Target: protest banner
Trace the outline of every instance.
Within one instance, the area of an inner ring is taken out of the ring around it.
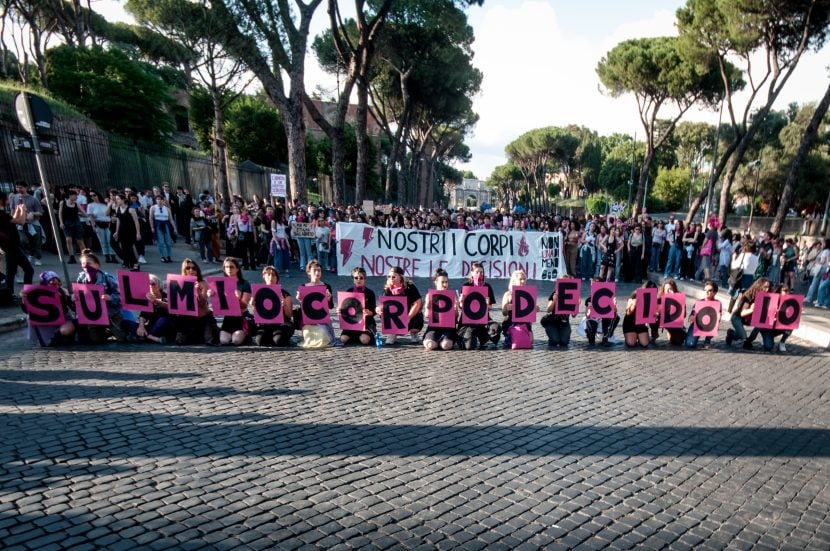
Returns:
[[[435,232],[394,228],[384,228],[354,223],[338,223],[338,275],[349,275],[352,269],[359,266],[364,268],[369,276],[385,275],[391,267],[400,266],[407,277],[430,277],[439,266],[446,270],[450,278],[466,277],[472,262],[482,262],[486,278],[507,279],[516,270],[524,270],[529,279],[554,281],[565,274],[560,233],[487,230],[470,231],[450,230]]]
[[[292,226],[291,236],[293,239],[302,238],[316,238],[315,230],[310,223],[305,223],[295,222]],[[338,224],[338,228],[341,226]]]

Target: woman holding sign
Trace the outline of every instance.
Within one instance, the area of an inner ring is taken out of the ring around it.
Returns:
[[[486,287],[486,304],[487,316],[482,324],[461,324],[458,329],[458,339],[465,350],[471,350],[476,346],[480,349],[484,349],[489,341],[498,342],[500,335],[499,325],[490,319],[489,312],[490,307],[495,303],[495,294],[490,284],[485,281],[483,265],[479,262],[472,262],[468,276],[468,281],[462,285],[462,292],[460,300],[460,306],[463,310],[466,294],[463,287]]]
[[[628,299],[622,324],[625,343],[627,348],[637,348],[635,347],[647,348],[650,342],[648,325],[636,323],[636,317],[638,307],[637,300],[637,293],[635,290]],[[644,288],[656,288],[656,284],[649,279],[641,286]]]
[[[358,266],[352,269],[353,286],[349,287],[346,292],[362,294],[364,296],[363,313],[365,321],[365,330],[361,331],[349,330],[342,330],[340,340],[343,344],[353,344],[359,342],[364,345],[368,345],[372,344],[376,330],[375,314],[377,301],[375,293],[365,285],[366,281],[366,272],[364,268]]]
[[[424,326],[424,317],[422,311],[423,300],[420,293],[413,283],[409,280],[405,280],[403,270],[400,266],[391,267],[387,278],[387,282],[384,288],[383,296],[406,296],[408,318],[407,326],[413,342],[417,342],[418,338],[418,334]],[[387,344],[395,344],[397,340],[396,335],[389,335],[387,338]]]
[[[57,273],[53,271],[43,271],[39,277],[41,285],[50,287],[50,291],[57,293],[58,305],[51,301],[52,310],[59,322],[58,307],[63,314],[64,324],[40,324],[35,321],[35,315],[30,309],[30,300],[39,306],[39,302],[25,290],[20,292],[22,311],[29,314],[28,325],[28,336],[30,341],[37,343],[41,346],[62,346],[74,344],[75,340],[76,324],[74,317],[74,305],[69,291],[64,287]]]
[[[150,290],[146,296],[153,308],[153,312],[142,312],[138,319],[136,331],[136,337],[142,340],[146,340],[160,344],[165,344],[175,337],[175,327],[169,314],[166,292],[163,291],[160,279],[155,275],[149,275],[150,283]]]
[[[743,341],[743,348],[750,351],[753,347],[752,342],[747,339],[745,325],[749,325],[754,310],[756,295],[760,292],[769,292],[770,288],[770,281],[766,278],[762,277],[757,280],[745,291],[739,297],[731,311],[732,315],[731,320],[732,328],[727,330],[726,341],[727,346],[731,346],[734,341]],[[773,349],[771,336],[769,332],[763,332],[762,337],[764,341],[764,348],[769,350]]]
[[[83,323],[81,319],[81,309],[77,309],[79,316],[79,333],[82,339],[94,344],[100,344],[106,342],[110,334],[115,337],[118,342],[126,342],[126,334],[121,327],[122,316],[121,309],[121,297],[115,277],[108,273],[101,270],[100,262],[94,252],[89,249],[85,249],[81,252],[80,261],[82,270],[75,281],[79,284],[103,286],[103,293],[100,298],[104,301],[109,321],[107,325],[92,323]],[[78,297],[76,303],[88,304],[84,297]],[[75,293],[86,294],[82,290]]]
[[[455,329],[442,327],[431,327],[428,325],[425,332],[423,343],[426,350],[451,350],[457,337]],[[438,267],[435,272],[433,279],[434,287],[437,291],[447,291],[449,287],[448,273],[443,269]],[[431,302],[432,296],[428,292],[425,307],[428,317],[432,306]],[[453,311],[453,320],[455,315]]]
[[[502,324],[502,331],[504,335],[504,345],[506,349],[527,348],[532,348],[532,327],[530,323],[522,322],[513,322],[513,291],[514,287],[527,285],[527,274],[522,270],[517,270],[512,273],[508,287],[502,298],[502,313],[504,317]]]
[[[292,318],[293,310],[292,299],[289,293],[284,289],[280,289],[281,301],[281,305],[283,313],[283,323],[264,324],[258,324],[255,339],[256,344],[260,346],[271,346],[286,347],[290,345],[290,340],[294,333],[293,319]],[[265,266],[262,271],[262,277],[263,281],[266,285],[273,286],[279,285],[280,281],[280,277],[278,271],[272,266]]]
[[[183,315],[175,316],[174,320],[177,330],[175,341],[178,346],[196,342],[211,345],[216,345],[218,341],[218,330],[216,321],[209,307],[208,296],[209,289],[204,279],[199,265],[193,260],[187,258],[182,261],[180,275],[195,278],[196,282],[196,315]]]
[[[322,281],[323,268],[317,260],[311,259],[305,267],[309,282],[300,286],[304,289],[298,288],[296,298],[300,302],[303,319],[303,348],[315,348],[332,346],[336,343],[330,316],[330,311],[334,306],[332,289],[330,285]],[[307,288],[324,287],[324,291]]]
[[[227,257],[223,263],[223,273],[225,277],[236,278],[236,290],[234,294],[239,303],[243,315],[235,316],[225,316],[220,328],[219,341],[221,345],[240,345],[244,344],[248,337],[244,324],[245,315],[251,298],[251,284],[244,279],[241,269],[240,262],[237,258],[231,257]]]

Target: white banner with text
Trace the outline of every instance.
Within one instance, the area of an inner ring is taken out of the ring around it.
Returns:
[[[471,263],[477,261],[483,263],[486,278],[509,279],[512,272],[520,269],[525,271],[529,279],[551,281],[566,275],[560,233],[487,230],[472,231],[452,230],[436,232],[416,230],[380,228],[358,223],[337,223],[338,275],[349,275],[354,267],[362,266],[370,277],[386,275],[391,267],[400,266],[407,277],[432,277],[433,272],[440,267],[446,270],[451,278],[467,277]]]

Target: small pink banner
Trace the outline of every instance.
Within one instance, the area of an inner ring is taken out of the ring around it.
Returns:
[[[789,294],[780,296],[776,319],[775,329],[782,330],[793,330],[798,328],[803,311],[804,295],[799,295]]]
[[[487,303],[488,297],[488,290],[486,286],[468,286],[462,286],[461,295],[461,322],[465,325],[484,325],[488,323],[488,315],[489,307]]]
[[[442,290],[430,289],[427,293],[427,299],[430,306],[428,311],[429,317],[426,324],[431,328],[456,328],[456,303],[457,297],[455,292],[450,290]]]
[[[212,293],[210,300],[211,306],[215,315],[220,316],[228,316],[237,317],[242,315],[240,301],[236,296],[237,284],[237,278],[233,277],[213,276],[204,279]]]
[[[591,310],[594,317],[600,319],[612,318],[616,315],[615,300],[616,283],[611,282],[591,282]]]
[[[109,326],[109,317],[104,298],[105,290],[103,285],[95,284],[85,284],[73,283],[73,291],[75,298],[76,311],[79,323],[86,325],[98,325]]]
[[[533,323],[536,321],[537,301],[537,288],[533,285],[526,285],[522,286],[514,286],[512,289],[512,319],[513,323]]]
[[[168,312],[172,315],[190,316],[194,317],[198,316],[197,278],[194,276],[185,276],[173,274],[167,274],[167,281],[168,305]]]
[[[658,289],[654,288],[638,288],[636,291],[636,297],[635,324],[639,325],[656,323],[658,315],[658,306],[657,301]]]
[[[283,299],[280,285],[252,284],[252,299],[254,314],[254,319],[257,324],[269,325],[280,324],[284,324],[284,311],[282,301]]]
[[[555,287],[556,297],[556,301],[554,305],[554,313],[559,314],[575,315],[579,313],[581,290],[581,280],[577,278],[561,278],[556,280]]]
[[[361,293],[338,291],[338,301],[339,323],[341,330],[358,331],[365,331],[366,324],[364,311],[365,305],[365,295]]]
[[[682,293],[669,293],[663,295],[661,304],[660,327],[665,328],[680,328],[684,327],[685,313],[685,295]]]
[[[32,326],[49,325],[62,325],[66,321],[63,310],[59,289],[51,285],[41,285],[25,284],[22,289],[23,300],[29,318],[29,322]]]
[[[380,296],[381,310],[382,333],[386,335],[405,335],[409,333],[408,328],[409,313],[407,306],[407,298],[404,296]]]
[[[330,311],[328,307],[328,300],[326,296],[327,289],[325,285],[321,285],[307,286],[303,285],[298,288],[302,317],[302,321],[304,325],[323,325],[332,323]]]
[[[771,329],[774,327],[780,294],[776,293],[756,292],[750,323],[753,327],[761,329]]]
[[[693,336],[702,337],[717,337],[722,307],[720,302],[716,300],[699,300],[694,303],[693,309],[695,313],[692,321],[693,327]]]
[[[118,270],[116,274],[122,301],[122,308],[128,310],[138,312],[153,312],[153,306],[150,300],[147,299],[147,295],[150,291],[150,280],[149,273],[143,272],[134,272],[126,270]]]

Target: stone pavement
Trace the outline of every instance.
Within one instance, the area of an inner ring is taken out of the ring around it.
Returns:
[[[787,356],[712,349],[689,352],[662,346],[647,351],[590,348],[578,337],[567,351],[547,351],[541,347],[543,334],[536,325],[536,350],[429,353],[416,346],[316,350],[115,345],[61,350],[31,348],[18,331],[4,334],[0,363],[0,548],[7,550],[104,549],[627,549],[830,549],[830,379],[827,353],[794,338]]]

